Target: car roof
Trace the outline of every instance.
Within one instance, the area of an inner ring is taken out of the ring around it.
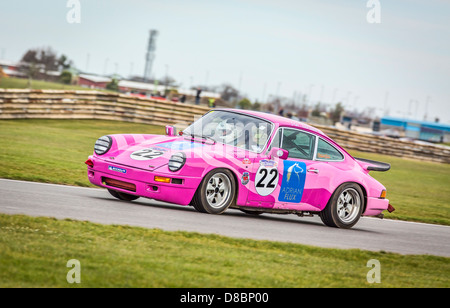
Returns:
[[[327,135],[320,130],[312,126],[305,123],[284,117],[276,115],[269,113],[254,111],[238,109],[215,109],[218,110],[229,111],[244,114],[261,118],[269,121],[273,123],[277,123],[281,127],[287,127],[305,129],[323,136],[328,137]]]

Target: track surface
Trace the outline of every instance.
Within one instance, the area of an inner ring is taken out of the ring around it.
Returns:
[[[184,207],[141,198],[133,202],[116,201],[106,190],[7,180],[0,179],[0,212],[8,214],[20,214],[82,220],[105,224],[119,224],[175,231],[179,230],[218,234],[225,236],[287,242],[334,248],[357,248],[365,250],[394,252],[404,254],[426,254],[450,257],[450,227],[436,225],[369,218],[362,218],[354,228],[348,230],[325,227],[318,217],[301,218],[294,215],[280,215],[264,214],[260,216],[252,216],[236,210],[229,210],[221,215],[209,215],[196,212],[192,207]]]

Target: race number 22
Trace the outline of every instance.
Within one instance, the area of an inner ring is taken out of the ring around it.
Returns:
[[[137,160],[150,160],[161,156],[164,155],[164,152],[162,151],[150,148],[146,148],[148,149],[143,149],[133,152],[130,156],[132,159]]]
[[[278,171],[276,167],[269,168],[262,165],[258,170],[255,179],[255,188],[258,194],[262,196],[267,196],[271,194],[275,189],[278,182],[279,175]]]

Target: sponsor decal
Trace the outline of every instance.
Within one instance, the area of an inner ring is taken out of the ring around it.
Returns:
[[[108,166],[108,170],[122,173],[124,174],[127,173],[127,170],[125,169],[112,166]]]
[[[269,168],[273,167],[277,167],[277,162],[273,160],[268,160],[264,159],[260,161],[260,166],[261,166]]]
[[[245,165],[247,165],[251,164],[251,160],[248,158],[244,158],[246,159],[243,159],[242,163]]]
[[[283,176],[279,194],[278,201],[285,202],[290,202],[297,203],[301,202],[303,192],[306,178],[306,164],[303,162],[285,160],[283,163]]]
[[[267,161],[267,159],[265,163],[260,163],[260,166],[256,174],[255,179],[255,188],[258,194],[262,196],[267,196],[271,194],[275,189],[278,184],[279,176],[277,165],[275,161]]]
[[[241,179],[241,183],[244,185],[247,185],[249,183],[250,177],[249,172],[244,172]]]
[[[318,153],[317,156],[318,158],[325,159],[329,159],[331,158],[330,155],[326,154],[324,154]]]
[[[173,142],[169,142],[158,144],[156,145],[159,147],[160,147],[173,150],[174,151],[180,151],[202,147],[205,145],[203,144],[194,142],[184,141],[177,141]]]
[[[131,159],[141,161],[154,159],[159,157],[165,154],[166,149],[152,148],[145,148],[147,149],[143,149],[133,152],[130,156]]]

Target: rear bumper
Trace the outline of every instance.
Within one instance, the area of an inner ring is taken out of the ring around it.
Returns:
[[[182,205],[188,205],[192,199],[202,179],[200,178],[188,177],[167,173],[148,171],[143,170],[117,164],[113,164],[93,157],[90,157],[94,164],[93,168],[88,166],[87,172],[89,181],[96,186],[107,188],[129,194],[171,203]],[[169,183],[155,182],[155,176],[172,178],[177,180]]]
[[[376,216],[380,214],[384,211],[388,209],[389,205],[389,200],[387,199],[382,199],[378,198],[368,197],[367,200],[367,204],[365,212],[364,211],[363,216]]]

